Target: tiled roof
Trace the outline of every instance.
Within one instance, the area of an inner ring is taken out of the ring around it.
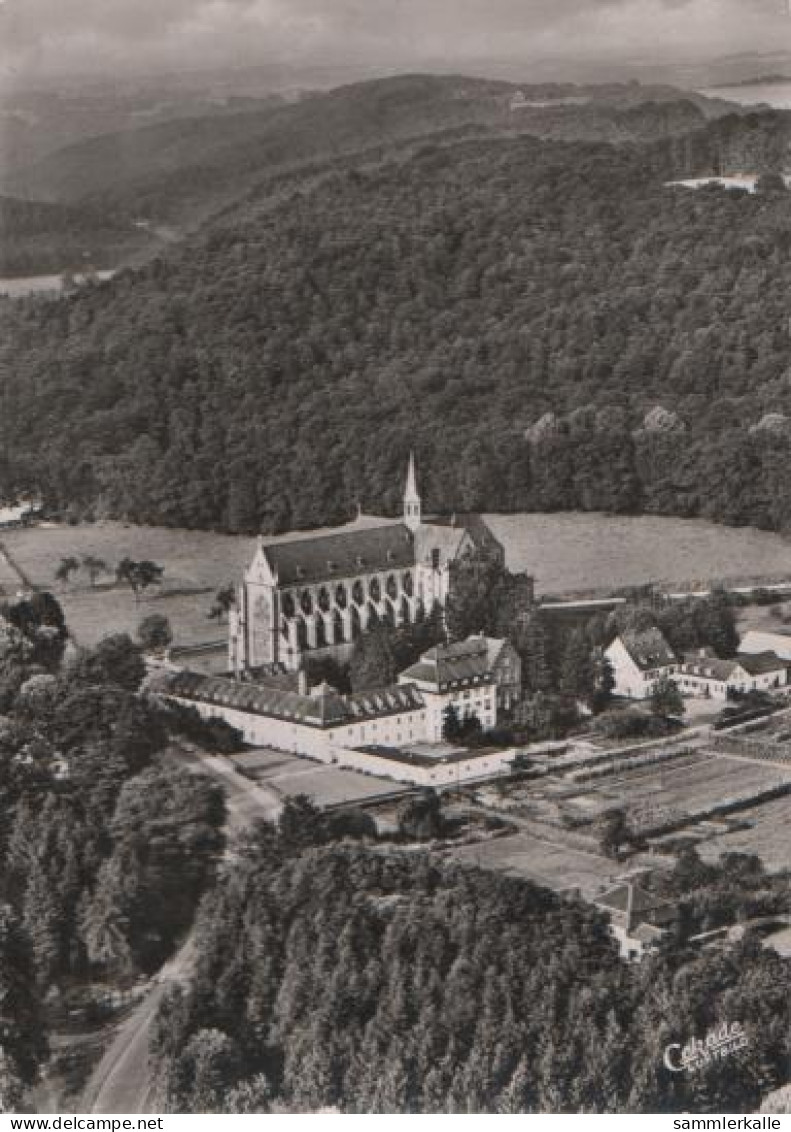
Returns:
[[[354,720],[385,716],[411,710],[419,710],[425,706],[418,689],[412,684],[403,684],[366,692],[356,693],[348,697],[346,701],[349,713]]]
[[[415,532],[415,560],[421,563],[431,561],[433,551],[439,551],[440,566],[452,561],[457,557],[465,532],[464,527],[455,527],[432,523],[423,523]]]
[[[776,653],[769,651],[755,654],[739,654],[737,659],[742,668],[751,675],[755,676],[784,670],[788,668],[788,662],[778,657]]]
[[[192,701],[214,705],[252,714],[299,722],[306,725],[321,726],[327,722],[322,704],[320,700],[291,691],[250,683],[244,683],[221,677],[213,677],[185,671],[163,674],[162,681],[158,679],[153,690]]]
[[[738,664],[737,660],[722,660],[713,655],[708,655],[701,656],[699,650],[685,655],[683,669],[687,674],[711,678],[722,682],[729,680]]]
[[[627,913],[631,889],[632,897],[632,915],[644,915],[660,909],[664,910],[669,907],[668,902],[657,897],[632,883],[626,882],[615,886],[595,898],[595,903],[618,912]]]
[[[344,697],[326,682],[315,688],[307,695],[271,686],[242,682],[220,677],[211,677],[189,672],[169,672],[158,675],[151,685],[151,690],[184,699],[262,716],[294,721],[309,726],[324,727],[339,726],[361,720],[421,709],[424,705],[418,689],[411,685],[399,685]]]
[[[450,686],[462,686],[493,681],[486,638],[470,637],[464,641],[446,645],[438,645],[424,653],[417,663],[401,673],[401,678],[411,681],[426,681],[443,688]]]
[[[709,650],[698,650],[684,655],[684,671],[691,675],[707,677],[721,681],[729,680],[737,668],[741,668],[749,675],[754,676],[783,671],[788,668],[788,663],[770,651],[752,654],[740,654],[734,659],[723,660],[718,658]]]
[[[643,670],[647,670],[663,667],[676,663],[676,656],[661,631],[655,627],[642,631],[627,631],[621,634],[620,639],[637,666]]]
[[[445,516],[433,517],[429,520],[431,524],[438,527],[448,527],[466,530],[477,546],[495,546],[502,549],[501,545],[481,514],[475,513],[457,513],[449,517]]]
[[[285,542],[262,543],[262,549],[281,586],[310,584],[364,574],[411,567],[415,565],[415,551],[411,532],[402,524],[392,524]]]
[[[646,922],[642,922],[636,927],[632,933],[632,937],[644,944],[651,944],[663,938],[666,934],[667,929]]]

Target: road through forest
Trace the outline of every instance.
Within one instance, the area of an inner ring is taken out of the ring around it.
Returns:
[[[81,1111],[86,1113],[129,1114],[152,1112],[152,1088],[148,1068],[148,1049],[151,1026],[161,1003],[170,988],[188,980],[194,958],[194,941],[191,935],[172,959],[161,969],[144,998],[119,1028],[110,1046],[93,1072],[83,1093]],[[226,792],[227,817],[226,834],[230,839],[255,820],[277,818],[282,803],[276,793],[243,777],[222,757],[196,755],[188,756],[190,768],[210,775],[222,784]]]

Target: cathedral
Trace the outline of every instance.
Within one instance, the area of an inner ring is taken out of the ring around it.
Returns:
[[[362,516],[352,525],[335,533],[286,541],[260,539],[253,561],[244,576],[229,623],[229,667],[239,677],[259,670],[292,671],[301,669],[306,652],[345,657],[357,636],[375,623],[386,623],[397,626],[420,619],[437,605],[444,609],[453,584],[453,567],[468,556],[493,555],[504,562],[504,549],[479,515],[424,521],[413,455],[409,459],[401,520],[396,521]]]

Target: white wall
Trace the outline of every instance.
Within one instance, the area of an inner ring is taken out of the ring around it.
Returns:
[[[736,667],[727,681],[723,681],[693,673],[687,673],[682,670],[674,677],[683,695],[705,696],[708,689],[710,698],[723,701],[727,699],[728,689],[732,688],[741,692],[756,690],[773,691],[778,680],[781,687],[787,685],[787,673],[785,669],[753,676],[740,667]]]
[[[186,705],[195,707],[204,718],[222,718],[241,732],[246,742],[252,745],[273,747],[278,750],[315,759],[322,762],[360,771],[396,781],[423,786],[441,786],[485,778],[508,772],[516,752],[512,749],[500,750],[451,763],[437,762],[427,766],[403,762],[367,752],[350,749],[346,744],[363,743],[394,745],[383,728],[381,734],[372,733],[371,738],[360,738],[363,727],[370,728],[371,721],[324,730],[295,722],[255,715],[222,705],[199,703],[179,697],[169,697]],[[403,732],[411,723],[406,717],[411,714],[413,728],[419,728],[419,711],[377,720],[378,725],[386,724],[394,730],[400,726]]]
[[[615,693],[620,696],[637,699],[643,699],[648,696],[652,685],[656,679],[654,675],[650,680],[646,679],[646,675],[633,660],[620,638],[616,638],[604,653],[612,666],[615,683]]]

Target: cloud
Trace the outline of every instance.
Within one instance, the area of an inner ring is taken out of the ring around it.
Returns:
[[[0,9],[0,67],[22,76],[70,71],[133,70],[260,62],[364,62],[408,67],[432,59],[520,58],[526,61],[556,56],[619,58],[643,54],[659,58],[692,57],[730,51],[771,50],[791,42],[787,0],[4,0]]]

